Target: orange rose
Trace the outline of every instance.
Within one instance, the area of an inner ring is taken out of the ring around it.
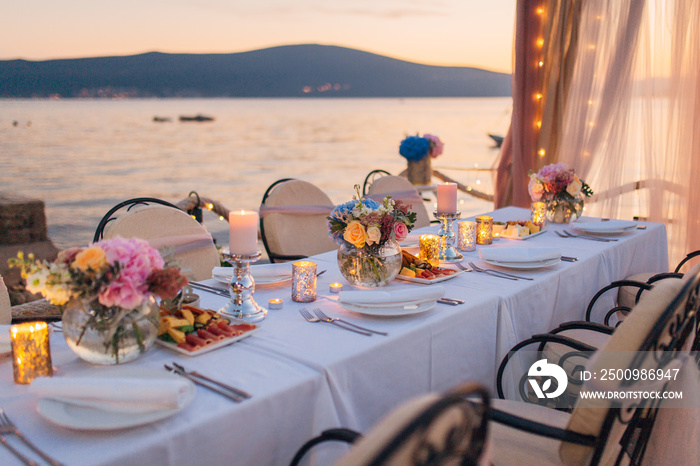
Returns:
[[[364,226],[360,222],[356,220],[351,220],[347,225],[343,234],[343,238],[350,243],[359,248],[365,247],[366,238],[366,234]]]
[[[71,267],[84,272],[91,270],[97,272],[101,271],[108,265],[104,251],[98,247],[94,246],[85,249],[78,253],[75,257]]]

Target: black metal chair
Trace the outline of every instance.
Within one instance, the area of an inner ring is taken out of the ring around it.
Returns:
[[[635,399],[631,405],[603,399],[578,398],[571,414],[517,401],[493,400],[491,431],[494,463],[505,462],[507,457],[516,458],[520,464],[529,464],[528,459],[535,461],[544,457],[553,458],[553,454],[566,464],[632,463],[637,465],[643,460],[646,449],[662,399]],[[602,374],[602,369],[617,369],[634,371],[667,369],[699,347],[698,327],[700,306],[700,266],[696,266],[680,280],[665,280],[656,284],[596,353],[595,359],[585,361],[594,353],[579,342],[553,335],[547,336],[559,344],[571,344],[571,352],[565,357],[570,358],[574,355],[583,359],[575,363],[590,372]],[[615,381],[605,387],[609,390],[631,391],[644,389],[648,381],[628,380]],[[533,343],[540,345],[546,339],[533,337]],[[663,390],[670,381],[662,381],[657,388]],[[680,370],[694,370],[692,363]],[[533,395],[529,394],[522,401],[530,401]],[[568,360],[560,360],[558,364],[565,366]],[[509,362],[518,360],[511,353]],[[559,388],[555,381],[550,387]],[[521,379],[517,382],[525,386]]]
[[[337,245],[328,236],[326,218],[334,207],[329,197],[313,184],[292,178],[284,178],[276,181],[270,185],[263,195],[260,208],[260,234],[266,252],[271,262],[290,261],[337,249]]]
[[[362,192],[363,196],[367,196],[369,188],[374,182],[377,178],[388,175],[391,175],[391,173],[385,170],[380,169],[376,169],[369,172],[364,181],[363,186]]]
[[[478,465],[486,444],[490,405],[489,395],[485,388],[475,383],[467,383],[443,395],[427,394],[404,403],[383,419],[364,436],[350,429],[331,429],[310,440],[302,446],[292,460],[289,466],[296,466],[312,448],[328,441],[340,441],[353,444],[350,450],[337,462],[336,466],[423,465],[456,464],[465,465]]]
[[[161,199],[148,197],[140,197],[138,198],[134,198],[121,202],[110,209],[103,217],[100,221],[97,227],[93,238],[93,242],[100,241],[104,235],[104,230],[108,223],[115,220],[118,216],[114,216],[118,211],[124,208],[128,211],[132,209],[135,206],[141,205],[158,204],[174,208],[180,210],[177,206],[167,201]]]

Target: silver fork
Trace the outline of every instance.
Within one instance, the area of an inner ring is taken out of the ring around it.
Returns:
[[[322,320],[329,322],[335,321],[336,322],[340,322],[345,324],[350,325],[358,329],[373,333],[382,335],[386,336],[389,333],[377,331],[367,328],[358,325],[342,319],[338,318],[332,318],[325,314],[320,308],[317,308],[312,311],[316,314],[316,316]]]
[[[581,235],[571,233],[565,230],[560,232],[558,231],[554,231],[557,235],[563,238],[578,238],[602,242],[617,241],[617,239],[602,238],[600,237]]]
[[[475,269],[476,271],[491,272],[503,275],[503,276],[510,277],[516,279],[533,280],[533,278],[514,274],[503,272],[499,270],[487,269],[477,267],[473,262],[469,262],[469,265]]]
[[[299,311],[302,316],[309,322],[314,323],[321,322],[325,322],[319,318],[314,316],[308,311],[304,308],[300,308]],[[333,321],[326,322],[333,324],[341,328],[368,336],[372,335],[371,333],[363,331],[350,327],[346,326],[341,323]]]
[[[502,278],[517,281],[518,278],[510,276],[498,271],[487,269],[483,269],[478,267],[472,262],[467,262],[472,269],[474,271],[488,274],[498,278]],[[456,263],[460,266],[462,264]]]
[[[7,416],[3,409],[0,407],[0,438],[6,434],[17,436],[23,443],[40,456],[47,462],[53,466],[61,466],[61,464],[50,457],[31,442],[19,431],[15,425]],[[4,441],[3,444],[26,464],[37,464],[26,458]]]

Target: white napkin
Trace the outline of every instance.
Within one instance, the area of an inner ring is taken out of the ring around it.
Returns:
[[[444,297],[445,291],[444,287],[438,285],[434,285],[429,287],[413,288],[399,288],[390,291],[380,290],[363,290],[341,291],[338,300],[341,303],[354,304],[369,304],[398,303],[434,300]]]
[[[11,350],[10,329],[10,325],[0,325],[0,355],[10,354]]]
[[[603,232],[616,231],[631,228],[637,224],[633,221],[617,220],[610,220],[608,221],[603,221],[581,222],[579,221],[571,223],[571,227],[584,231],[595,232]]]
[[[111,412],[134,413],[140,413],[181,408],[192,398],[195,388],[193,383],[183,378],[168,377],[150,378],[124,377],[65,377],[40,377],[32,381],[28,391],[41,397],[55,399],[62,402]]]
[[[536,248],[514,247],[503,247],[501,248],[492,248],[479,250],[480,257],[485,260],[500,262],[512,262],[525,263],[543,261],[560,258],[561,256],[561,250],[558,248]]]
[[[257,277],[286,276],[291,276],[292,272],[292,264],[288,262],[286,263],[276,263],[255,265],[251,266],[251,272],[254,278]],[[233,267],[214,267],[212,271],[212,276],[215,277],[231,278],[233,273]]]

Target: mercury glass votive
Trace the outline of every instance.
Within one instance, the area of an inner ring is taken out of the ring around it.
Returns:
[[[471,221],[463,221],[458,223],[458,249],[465,251],[474,251],[476,248],[476,223]]]
[[[419,258],[428,262],[432,267],[438,267],[440,259],[440,236],[433,234],[422,234],[419,239]]]
[[[292,264],[292,300],[296,302],[313,302],[316,298],[316,263],[309,261],[301,260],[303,261],[297,261]]]
[[[546,203],[539,201],[537,202],[531,202],[531,216],[530,218],[533,223],[543,226],[545,222],[546,218]]]
[[[487,245],[492,243],[493,235],[493,218],[489,216],[479,216],[475,218],[476,222],[476,244],[481,245]]]
[[[10,329],[13,364],[14,381],[19,384],[29,384],[37,377],[53,375],[49,341],[49,334],[47,322],[28,322],[14,325]]]

